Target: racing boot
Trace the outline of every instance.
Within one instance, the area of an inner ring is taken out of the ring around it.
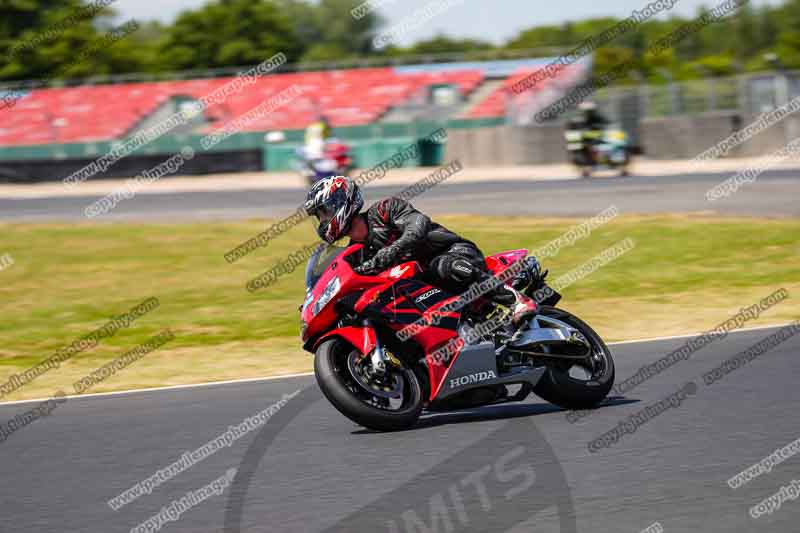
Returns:
[[[506,287],[506,290],[512,292],[515,298],[514,304],[511,308],[513,315],[512,321],[514,326],[518,327],[525,321],[530,319],[537,313],[538,307],[535,301],[531,298],[510,287]]]
[[[525,320],[530,318],[535,314],[538,309],[536,302],[532,299],[513,288],[507,285],[501,285],[496,288],[487,294],[488,299],[493,303],[501,305],[508,308],[512,314],[512,322],[515,327],[519,327]]]

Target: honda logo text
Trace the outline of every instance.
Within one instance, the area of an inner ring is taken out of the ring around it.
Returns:
[[[450,380],[450,388],[476,383],[488,380],[488,379],[497,378],[497,376],[492,370],[487,372],[481,372],[465,376],[459,378],[455,378]]]

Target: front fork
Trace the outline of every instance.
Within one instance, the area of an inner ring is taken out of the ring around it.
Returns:
[[[389,360],[389,358],[386,354],[376,330],[375,339],[375,347],[371,356],[371,363],[373,371],[378,375],[381,376],[385,375],[386,371],[386,364]],[[362,323],[363,327],[375,330],[370,320],[365,318]]]

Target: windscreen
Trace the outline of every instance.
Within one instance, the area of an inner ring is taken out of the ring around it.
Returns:
[[[307,292],[311,290],[333,260],[341,254],[347,248],[327,244],[323,244],[309,259],[306,270],[305,281],[306,279],[306,288]]]

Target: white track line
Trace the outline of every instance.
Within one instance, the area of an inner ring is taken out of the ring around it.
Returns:
[[[614,342],[607,344],[612,345],[649,342],[699,336],[705,332],[705,331],[697,333],[667,336],[628,340]],[[771,329],[783,327],[795,322],[788,322],[786,323],[775,324],[760,326],[756,326],[738,329],[728,332],[729,333],[736,333],[760,330],[765,329]]]
[[[248,378],[192,384],[178,385],[146,388],[77,395],[68,395],[64,398],[77,399],[127,395],[138,393],[198,388],[231,384],[258,382],[313,376],[313,372],[292,374],[252,378]],[[621,341],[609,343],[610,346],[617,345],[652,342],[700,336],[703,332],[698,333],[657,337]],[[777,324],[744,328],[729,332],[729,334],[746,332],[765,329],[772,329],[786,326],[791,323]],[[30,403],[43,402],[51,398],[32,399],[0,402],[0,406]]]
[[[247,378],[190,384],[156,387],[96,393],[92,393],[77,395],[67,395],[63,397],[69,399],[91,398],[112,396],[119,395],[126,395],[145,392],[175,390],[205,387],[230,384],[267,381],[300,377],[305,377],[314,375],[312,371],[307,373],[288,374],[253,378]],[[32,399],[0,402],[0,406],[37,402],[42,402],[52,398],[41,398],[39,399]]]

